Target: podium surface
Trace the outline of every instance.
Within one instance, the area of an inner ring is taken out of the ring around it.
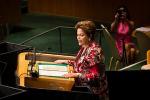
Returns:
[[[67,91],[71,91],[71,90],[73,86],[75,81],[74,78],[55,77],[39,75],[39,77],[38,78],[34,78],[30,75],[28,73],[28,65],[30,61],[30,57],[28,56],[33,56],[31,52],[30,53],[26,52],[25,52],[18,54],[18,64],[17,68],[18,84],[19,86],[33,88],[45,89],[54,90]],[[58,59],[72,59],[74,58],[70,56],[56,55],[52,54],[36,53],[37,58],[36,59],[36,64],[41,63],[50,64],[54,64],[54,62],[50,62],[53,60]],[[72,72],[73,70],[74,69],[70,66],[67,66],[68,73]],[[48,61],[43,61],[42,59],[46,60],[45,59],[47,56],[50,59],[48,63]]]

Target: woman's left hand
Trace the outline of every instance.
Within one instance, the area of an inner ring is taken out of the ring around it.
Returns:
[[[74,78],[78,77],[78,73],[68,73],[63,75],[65,76],[63,77],[70,78]]]
[[[68,62],[68,60],[57,60],[53,62],[59,64],[65,64],[63,63],[67,64]]]

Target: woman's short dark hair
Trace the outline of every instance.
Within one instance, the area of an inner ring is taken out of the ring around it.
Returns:
[[[87,35],[91,40],[94,40],[94,36],[96,31],[96,27],[93,21],[87,20],[83,20],[85,21],[79,21],[75,26],[76,29],[81,28]]]

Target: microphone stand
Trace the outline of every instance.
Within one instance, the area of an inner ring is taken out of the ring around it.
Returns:
[[[39,76],[37,69],[35,68],[36,60],[36,51],[34,47],[33,52],[33,56],[31,58],[31,62],[29,62],[29,66],[31,67],[30,72],[31,77],[36,78],[40,77]]]

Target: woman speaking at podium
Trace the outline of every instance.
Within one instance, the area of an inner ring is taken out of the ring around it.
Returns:
[[[74,68],[74,73],[69,73],[64,75],[64,77],[73,77],[76,79],[75,84],[75,86],[87,86],[94,94],[98,94],[99,95],[101,100],[104,100],[109,97],[107,97],[108,92],[107,85],[107,79],[105,75],[105,68],[104,61],[104,57],[102,49],[100,45],[94,41],[94,35],[96,31],[96,27],[93,21],[88,20],[84,20],[77,23],[75,26],[77,33],[77,38],[80,49],[77,54],[76,58],[74,61],[68,60],[56,60],[55,63],[66,63],[73,66]]]

